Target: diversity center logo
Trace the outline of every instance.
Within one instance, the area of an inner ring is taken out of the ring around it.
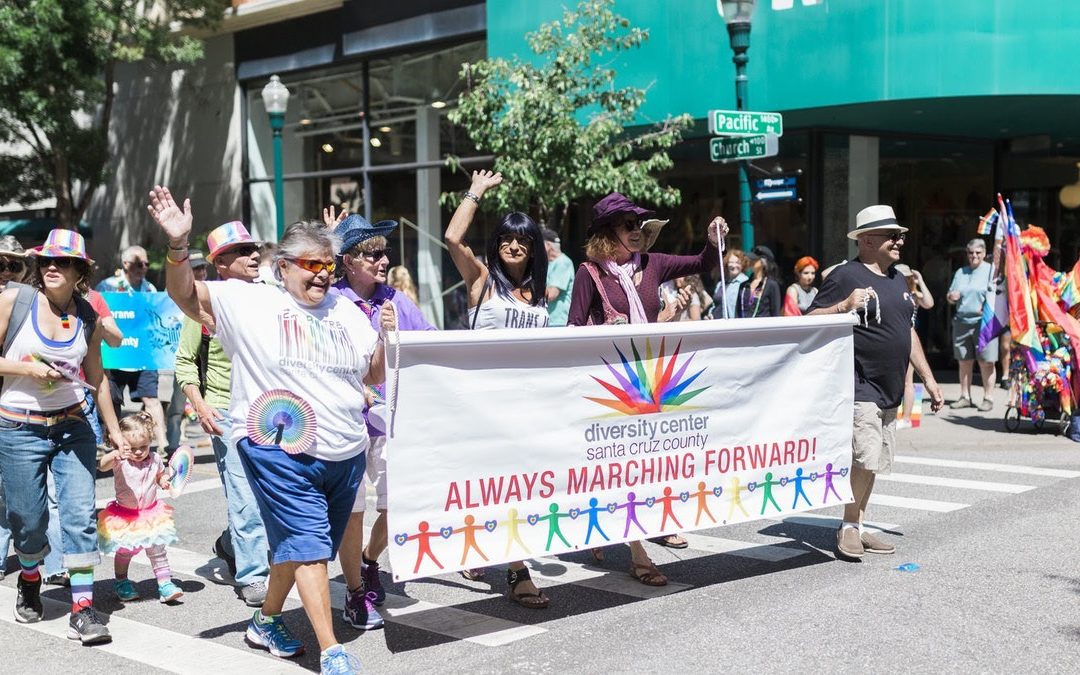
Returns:
[[[688,376],[688,371],[694,357],[693,353],[680,363],[681,339],[671,355],[666,357],[665,339],[661,338],[659,352],[654,359],[651,341],[646,337],[644,359],[640,354],[636,343],[631,339],[632,363],[617,346],[613,344],[621,362],[621,371],[605,358],[603,360],[615,382],[609,382],[593,375],[593,379],[615,398],[584,397],[589,400],[613,410],[623,415],[639,415],[669,411],[680,407],[710,387],[706,386],[694,389],[689,388],[704,371],[704,368]]]

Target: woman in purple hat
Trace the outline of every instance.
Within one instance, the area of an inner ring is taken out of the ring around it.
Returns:
[[[386,595],[380,581],[378,559],[387,546],[386,437],[382,414],[385,390],[383,385],[375,385],[368,390],[372,396],[365,414],[370,442],[367,452],[366,475],[375,490],[377,514],[366,549],[362,540],[367,490],[361,481],[340,548],[340,561],[348,590],[343,615],[345,622],[361,630],[379,629],[384,623],[374,606],[383,605]],[[374,329],[378,332],[380,309],[386,304],[394,306],[398,330],[435,330],[410,298],[386,284],[391,252],[387,237],[397,226],[397,221],[387,220],[372,224],[360,215],[352,214],[336,223],[335,233],[342,240],[338,252],[341,277],[331,288],[331,293],[340,295],[360,308],[369,319]],[[323,219],[326,226],[335,226],[332,215]]]
[[[471,328],[479,329],[533,328],[547,326],[546,291],[548,258],[539,226],[526,214],[518,212],[508,213],[496,227],[487,243],[487,263],[480,260],[464,240],[484,193],[502,182],[502,174],[484,170],[473,172],[471,186],[455,212],[444,236],[450,254],[467,288]],[[528,568],[520,561],[509,564],[507,576],[511,600],[526,608],[541,609],[547,607],[551,600],[532,583]],[[462,573],[466,578],[477,579],[482,573],[476,569]]]
[[[723,218],[717,217],[708,226],[708,242],[700,254],[693,256],[681,256],[658,253],[641,253],[646,238],[641,227],[643,218],[653,217],[654,212],[638,206],[619,193],[610,193],[593,207],[593,219],[587,231],[586,254],[588,260],[579,267],[573,288],[568,325],[657,322],[659,310],[659,287],[665,281],[689,275],[707,273],[719,264],[718,238],[727,234],[727,225]],[[667,578],[655,566],[640,542],[630,542],[632,561],[630,574],[641,583],[652,586],[666,586]],[[675,534],[653,540],[671,548],[686,548],[687,542]],[[593,555],[602,561],[602,550],[594,549]]]
[[[0,396],[0,470],[4,477],[7,511],[21,568],[14,617],[21,623],[37,622],[43,617],[39,565],[48,552],[47,472],[55,477],[64,552],[63,563],[69,570],[73,603],[67,636],[88,645],[107,642],[112,638],[93,608],[93,567],[100,561],[95,512],[96,438],[86,416],[91,409],[80,370],[93,388],[104,423],[121,454],[127,451],[110,398],[108,381],[101,365],[100,345],[104,330],[85,295],[89,290],[90,264],[82,236],[70,230],[52,230],[43,245],[29,251],[34,261],[28,286],[6,289],[0,296],[0,342],[5,345],[0,364],[3,387]]]

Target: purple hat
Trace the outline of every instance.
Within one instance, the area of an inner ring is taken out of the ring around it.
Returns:
[[[593,235],[600,227],[608,223],[616,216],[623,213],[632,213],[641,218],[654,216],[655,212],[636,205],[621,193],[613,192],[603,198],[594,205],[592,221],[587,229],[586,235]]]

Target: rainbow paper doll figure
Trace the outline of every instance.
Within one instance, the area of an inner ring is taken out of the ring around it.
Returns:
[[[727,520],[731,522],[734,510],[737,506],[744,516],[750,518],[749,514],[744,507],[741,501],[741,491],[748,489],[741,485],[738,476],[732,476],[732,484],[730,492],[730,502]]]
[[[821,474],[825,480],[825,487],[822,501],[823,505],[827,502],[828,495],[830,491],[836,496],[837,500],[843,501],[842,500],[835,487],[833,480],[833,476],[840,475],[844,475],[845,471],[833,471],[833,467],[832,463],[827,463],[825,473]]]
[[[526,553],[531,555],[531,552],[521,538],[518,526],[527,522],[527,519],[518,519],[518,511],[512,507],[508,512],[508,519],[497,524],[507,528],[507,543],[505,555],[510,553],[513,543],[516,542]]]
[[[623,537],[627,537],[628,535],[631,523],[637,526],[646,536],[648,533],[638,520],[636,514],[636,507],[646,505],[646,501],[635,501],[637,495],[633,492],[629,492],[627,496],[627,502],[616,506],[616,509],[626,509],[626,520]]]
[[[698,491],[692,494],[697,500],[697,509],[694,523],[696,527],[699,523],[704,512],[713,523],[717,522],[708,507],[707,501],[707,497],[710,492],[706,490],[706,485],[703,481],[698,483]],[[715,495],[719,496],[718,492],[711,492]]]
[[[418,532],[405,538],[406,541],[412,540],[416,540],[418,545],[417,557],[413,572],[414,574],[418,572],[423,559],[425,555],[441,570],[443,567],[433,554],[431,547],[430,539],[441,536],[439,531],[429,532],[430,524],[426,521],[421,521],[418,525]]]
[[[549,514],[544,516],[533,516],[536,523],[543,521],[548,521],[548,535],[545,547],[545,551],[550,551],[554,537],[557,536],[568,549],[571,545],[562,534],[559,524],[559,518],[565,517],[569,517],[569,513],[559,513],[559,508],[557,503],[552,503],[549,507]]]
[[[465,516],[463,526],[454,530],[454,534],[464,533],[464,545],[460,565],[465,565],[467,556],[470,549],[475,550],[478,555],[486,562],[489,560],[477,544],[476,537],[476,531],[487,529],[481,525],[475,525],[475,517],[471,514]]]
[[[795,476],[787,480],[795,485],[795,490],[794,500],[792,508],[794,509],[798,507],[800,495],[806,502],[807,506],[813,506],[805,492],[803,485],[807,478],[804,474],[803,468],[800,467],[796,469]]]
[[[592,497],[589,501],[590,508],[583,511],[580,513],[588,513],[588,527],[585,540],[585,545],[589,545],[591,536],[594,530],[606,541],[611,541],[600,527],[598,515],[602,511],[606,511],[607,509],[598,505],[598,498]]]
[[[755,486],[762,489],[762,501],[760,515],[764,515],[766,510],[767,504],[771,503],[777,511],[781,510],[772,493],[773,486],[778,485],[780,481],[774,481],[772,472],[768,472],[765,477],[765,481]]]
[[[673,502],[681,500],[678,495],[673,495],[671,487],[665,487],[663,491],[664,496],[656,501],[663,503],[663,511],[660,529],[663,532],[667,526],[667,521],[669,517],[675,524],[678,528],[682,529],[683,527],[676,517],[672,508]]]

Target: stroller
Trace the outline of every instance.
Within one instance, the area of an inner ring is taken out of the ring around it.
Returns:
[[[1043,346],[1042,353],[1014,344],[1010,361],[1009,374],[1011,383],[1009,389],[1009,400],[1004,417],[1004,427],[1009,432],[1016,432],[1025,418],[1031,421],[1036,430],[1042,430],[1048,423],[1055,434],[1066,434],[1071,420],[1073,401],[1071,386],[1072,350],[1068,336],[1052,323],[1040,322],[1036,331]]]

